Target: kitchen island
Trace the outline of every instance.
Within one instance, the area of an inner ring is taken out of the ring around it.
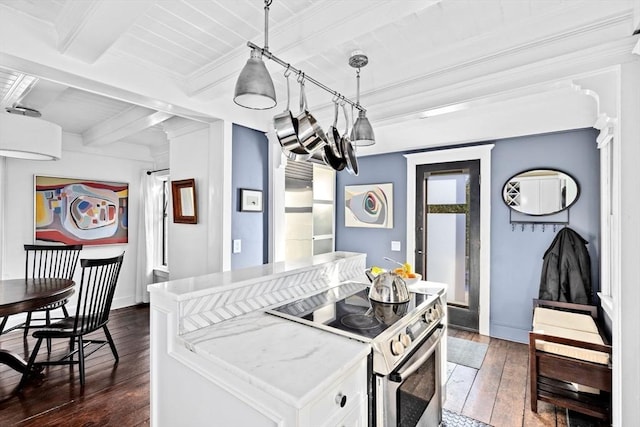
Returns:
[[[153,426],[314,426],[366,426],[373,407],[372,374],[380,360],[374,355],[386,350],[390,341],[368,341],[334,333],[267,312],[285,304],[306,314],[303,301],[316,301],[324,297],[367,287],[364,254],[337,252],[286,263],[271,264],[150,285],[151,303],[151,422]],[[441,284],[420,281],[412,289],[422,296],[415,301],[427,301],[433,310],[423,306],[405,330],[404,323],[387,338],[395,341],[403,335],[403,350],[390,356],[390,360],[401,361],[404,347],[413,348],[405,332],[418,339],[437,326],[432,321],[447,305],[435,306],[444,297],[445,287]],[[434,359],[441,364],[442,376],[446,371],[446,359],[438,356]],[[358,301],[369,303],[365,293],[363,299],[350,299],[360,308]],[[325,319],[327,312],[321,309],[318,315]],[[398,350],[398,341],[392,351]]]
[[[370,352],[370,345],[264,313],[264,309],[350,281],[365,281],[365,255],[337,251],[290,263],[278,263],[150,285],[151,306],[151,421],[153,426],[274,426],[367,425],[367,357]]]

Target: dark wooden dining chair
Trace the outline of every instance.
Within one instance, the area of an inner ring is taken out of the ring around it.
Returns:
[[[35,279],[44,278],[62,278],[72,280],[77,266],[79,255],[84,245],[42,245],[24,244],[25,256],[25,279],[33,278]],[[68,300],[65,300],[39,308],[37,310],[28,312],[26,321],[9,329],[4,330],[8,318],[6,316],[0,325],[0,334],[9,332],[15,329],[24,329],[24,337],[27,338],[29,329],[40,326],[45,326],[51,324],[51,311],[60,308],[66,318],[69,316],[65,306]],[[33,319],[31,314],[36,312],[42,312],[46,314],[44,319]]]
[[[62,365],[79,365],[80,379],[81,386],[85,384],[85,358],[108,343],[115,359],[115,364],[120,360],[113,340],[107,326],[112,302],[124,255],[124,253],[117,257],[101,259],[81,259],[82,274],[80,283],[77,289],[78,296],[76,312],[74,316],[70,316],[60,321],[53,323],[48,327],[35,330],[33,336],[37,340],[28,362],[25,372],[32,372],[35,366]],[[66,339],[70,341],[70,352],[59,360],[51,361],[35,362],[39,350],[43,339]],[[85,336],[100,329],[104,330],[105,340],[85,339]],[[25,373],[17,389],[22,389],[29,375]],[[89,353],[85,353],[85,348],[95,343]],[[77,354],[77,361],[73,358]]]
[[[26,257],[25,266],[25,278],[62,278],[72,280],[77,266],[80,253],[84,245],[41,245],[25,244],[24,247]],[[17,326],[24,329],[24,337],[28,337],[29,329],[37,327],[49,326],[52,322],[51,312],[57,309],[61,309],[65,318],[70,316],[65,306],[68,301],[66,298],[65,300],[44,306],[34,311],[28,312],[26,320],[24,324]],[[38,312],[44,312],[45,319],[36,319],[32,318],[32,314]],[[47,344],[48,351],[50,352],[50,340]],[[58,320],[61,318],[53,318],[53,320]]]

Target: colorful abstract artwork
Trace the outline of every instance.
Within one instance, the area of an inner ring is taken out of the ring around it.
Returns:
[[[351,186],[345,186],[345,227],[393,228],[393,183],[375,184]]]
[[[52,242],[68,244],[99,245],[128,243],[128,184],[91,180],[35,176],[35,242]]]

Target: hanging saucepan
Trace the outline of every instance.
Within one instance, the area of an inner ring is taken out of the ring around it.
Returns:
[[[341,144],[341,137],[339,132],[337,129],[337,123],[339,106],[337,100],[334,100],[334,120],[333,124],[329,129],[327,134],[328,140],[328,144],[324,146],[324,153],[327,164],[337,171],[343,170],[346,166],[346,162],[342,156],[341,151],[339,148]]]
[[[357,158],[350,140],[349,135],[349,124],[348,115],[345,104],[343,101],[342,105],[345,117],[346,125],[345,133],[342,135],[341,142],[342,154],[346,162],[346,170],[351,174],[357,176],[359,172],[358,167]]]
[[[308,153],[313,154],[324,146],[327,142],[326,136],[313,116],[307,109],[307,103],[304,85],[304,75],[302,73],[300,83],[301,88],[300,107],[300,112],[296,117],[298,124],[298,138],[302,149]]]
[[[299,147],[300,145],[297,134],[297,121],[290,110],[290,92],[289,79],[290,71],[288,67],[284,74],[287,84],[287,103],[285,111],[275,116],[273,120],[276,135],[283,150],[287,150],[288,151]]]
[[[299,138],[299,125],[297,116],[292,118],[295,128],[296,135],[295,136],[295,140],[290,140],[291,144],[287,144],[287,148],[283,147],[283,152],[287,157],[288,159],[296,161],[305,161],[310,159],[313,154],[305,149],[302,143]],[[303,96],[302,89],[302,83],[301,85],[301,91],[300,95],[301,103],[301,111],[302,109]],[[303,80],[298,80],[301,84]]]
[[[318,164],[327,165],[331,166],[330,165],[327,159],[324,149],[320,149],[311,155],[311,157],[307,160],[310,162]],[[322,148],[326,148],[327,146],[326,145]]]

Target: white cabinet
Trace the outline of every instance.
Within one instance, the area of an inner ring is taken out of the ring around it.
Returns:
[[[171,427],[179,425],[194,427],[217,425],[228,427],[300,427],[367,426],[367,358],[370,348],[365,344],[294,322],[263,315],[271,327],[265,327],[254,318],[245,322],[265,336],[277,347],[299,346],[309,339],[300,339],[301,332],[316,335],[309,346],[299,351],[309,355],[309,365],[292,362],[279,375],[286,378],[282,381],[266,381],[260,371],[242,375],[222,357],[217,357],[200,343],[193,348],[173,336],[175,317],[166,310],[153,306],[151,318],[152,331],[151,394],[151,423],[153,427]],[[220,325],[219,334],[223,337],[211,343],[213,350],[229,345],[230,336],[244,333],[234,318]],[[255,364],[262,364],[260,369],[274,370],[269,357],[256,345]],[[293,389],[304,390],[298,394],[282,391],[282,384],[293,384]],[[316,355],[324,348],[325,356],[320,360]],[[328,361],[327,348],[335,356]],[[274,318],[282,331],[273,325]],[[298,387],[307,381],[308,386]],[[310,377],[317,379],[309,383]],[[345,354],[345,348],[351,349]]]
[[[218,273],[149,286],[151,297],[151,423],[153,427],[199,426],[252,427],[313,427],[346,425],[353,426],[367,422],[367,362],[372,346],[336,334],[266,313],[256,308],[260,296],[268,305],[311,290],[312,286],[325,286],[323,280],[316,280],[311,277],[325,277],[327,270],[347,279],[364,270],[365,255],[336,252],[285,265],[268,265],[243,270],[243,274]],[[230,309],[229,301],[240,301]],[[238,315],[225,318],[231,311]],[[221,317],[225,320],[207,321]],[[248,310],[241,314],[234,312]]]
[[[288,162],[285,174],[285,260],[291,260],[332,252],[334,248],[334,227],[335,171],[325,166],[304,162]]]
[[[336,383],[320,392],[318,398],[301,411],[302,418],[307,422],[302,425],[329,427],[344,425],[352,426],[360,425],[353,420],[366,421],[367,417],[367,380],[366,359],[364,359]]]
[[[334,211],[335,189],[335,171],[327,167],[313,164],[313,255],[317,255],[334,251]]]
[[[328,424],[334,427],[364,427],[368,425],[367,414],[366,409],[367,409],[365,404],[361,404],[360,406],[355,408],[343,418],[336,423]]]

